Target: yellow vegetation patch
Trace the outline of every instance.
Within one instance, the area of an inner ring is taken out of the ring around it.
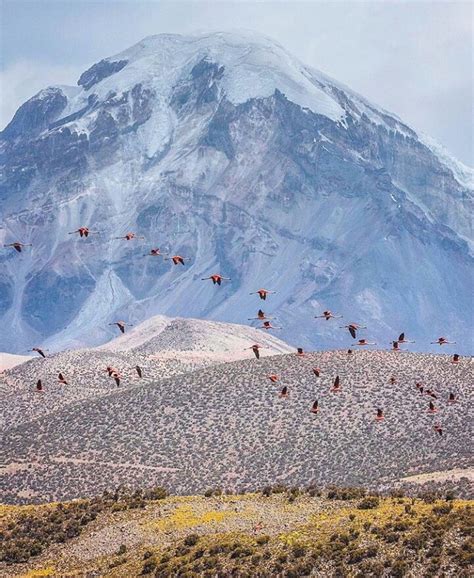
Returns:
[[[21,578],[38,578],[42,577],[53,576],[56,569],[52,566],[41,569],[33,570],[32,570],[25,574],[21,575]]]
[[[233,512],[211,510],[203,513],[198,513],[193,509],[191,505],[179,505],[170,516],[162,520],[153,523],[152,526],[155,528],[163,531],[177,529],[185,529],[207,524],[218,523],[222,522],[225,519],[237,515]]]

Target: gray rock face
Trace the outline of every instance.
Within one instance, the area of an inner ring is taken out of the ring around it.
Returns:
[[[60,88],[48,106],[41,101],[42,121],[33,105],[23,106],[1,136],[0,212],[5,215],[2,241],[33,242],[21,255],[5,249],[0,256],[0,322],[13,328],[13,336],[0,335],[0,349],[16,352],[41,341],[53,347],[99,344],[108,338],[107,323],[121,317],[137,322],[155,314],[201,317],[247,323],[262,303],[266,312],[278,316],[278,336],[303,347],[351,346],[353,340],[339,325],[358,321],[369,328],[362,335],[384,347],[402,331],[417,341],[416,348],[425,351],[440,334],[457,341],[457,351],[469,353],[472,319],[472,189],[467,168],[438,153],[404,123],[316,71],[303,67],[274,42],[218,34],[191,38],[168,35],[151,37],[112,60],[129,64],[107,75],[100,66],[83,81],[94,88],[68,97]],[[185,267],[143,255],[158,245],[163,251],[188,257]],[[216,271],[232,279],[218,288],[199,280]],[[344,315],[344,322],[315,320],[313,316],[328,308]],[[67,234],[81,225],[101,233],[83,240]],[[250,293],[262,286],[279,292],[263,303]],[[129,241],[114,239],[130,231],[146,238]]]
[[[81,75],[77,83],[79,86],[83,86],[85,90],[89,90],[93,86],[105,78],[123,69],[127,64],[126,60],[117,61],[101,60],[100,62],[95,64]]]

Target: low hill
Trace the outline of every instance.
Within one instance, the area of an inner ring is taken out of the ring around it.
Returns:
[[[358,351],[349,356],[345,351],[309,353],[303,357],[292,354],[245,360],[205,368],[148,384],[136,386],[72,403],[49,414],[7,429],[3,441],[6,457],[4,473],[5,499],[9,502],[32,502],[83,497],[124,483],[134,486],[164,485],[175,494],[202,493],[206,488],[219,486],[232,491],[257,487],[278,482],[294,485],[310,483],[376,486],[389,484],[403,477],[472,466],[469,408],[472,404],[473,366],[469,359],[461,358],[459,365],[452,365],[449,356],[375,351]],[[47,408],[56,394],[48,388],[37,402]],[[421,392],[414,384],[418,381],[436,394],[437,400]],[[341,391],[333,392],[331,388],[336,375],[340,377]],[[314,399],[319,399],[319,412],[316,416],[309,411]],[[385,411],[385,421],[375,421],[377,407]],[[278,394],[282,386],[288,386],[289,397],[282,399]],[[457,403],[450,404],[446,401],[451,391],[457,396]],[[437,423],[442,424],[443,436],[438,435],[432,427]],[[274,373],[281,377],[275,385],[267,376]],[[431,414],[427,411],[431,400],[438,412]],[[321,377],[315,378],[313,367],[320,367]],[[391,376],[397,378],[394,384],[388,383]]]
[[[47,355],[46,360],[39,356],[0,375],[0,400],[3,404],[5,420],[2,426],[8,428],[62,409],[69,404],[88,398],[115,392],[117,388],[113,379],[108,376],[106,367],[110,366],[119,371],[121,377],[120,390],[142,384],[151,384],[161,379],[175,376],[204,367],[255,356],[248,348],[255,343],[260,343],[262,357],[295,351],[292,347],[267,332],[247,326],[193,319],[182,319],[156,316],[131,329],[105,345],[98,348],[65,351]],[[38,379],[42,380],[44,391],[41,403],[34,391]],[[61,371],[69,385],[60,385],[57,378]],[[137,375],[136,364],[142,369],[142,379]]]
[[[294,578],[311,575],[320,578],[352,577],[409,578],[444,576],[468,577],[472,560],[468,534],[472,516],[470,502],[424,493],[422,499],[365,495],[363,491],[353,488],[322,491],[316,488],[286,490],[281,486],[262,494],[165,497],[159,489],[131,494],[116,493],[89,500],[37,506],[3,507],[0,525],[4,542],[0,564],[0,574],[11,577],[77,576],[128,577],[133,576],[227,578],[231,576],[271,578],[277,577]]]

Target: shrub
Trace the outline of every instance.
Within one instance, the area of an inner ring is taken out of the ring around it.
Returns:
[[[360,509],[364,510],[377,508],[379,505],[380,499],[376,496],[368,496],[359,502],[357,506],[359,510]]]
[[[141,574],[143,575],[151,573],[156,568],[157,564],[156,559],[153,557],[149,557],[145,562],[142,568],[142,570]]]
[[[187,546],[192,546],[196,545],[199,540],[199,536],[196,534],[191,534],[184,538],[184,544]]]

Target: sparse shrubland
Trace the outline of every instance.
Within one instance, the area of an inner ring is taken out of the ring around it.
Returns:
[[[253,576],[290,578],[303,576],[364,578],[369,577],[468,576],[472,562],[472,535],[474,523],[471,502],[454,499],[434,499],[405,497],[399,492],[394,496],[374,495],[359,488],[316,488],[311,485],[305,489],[276,485],[257,494],[196,496],[163,498],[166,493],[162,488],[140,492],[121,489],[93,499],[39,506],[3,507],[2,537],[4,544],[2,559],[7,576],[30,572],[30,576],[51,575],[77,571],[111,577],[150,576],[161,578],[179,576],[218,578]]]

